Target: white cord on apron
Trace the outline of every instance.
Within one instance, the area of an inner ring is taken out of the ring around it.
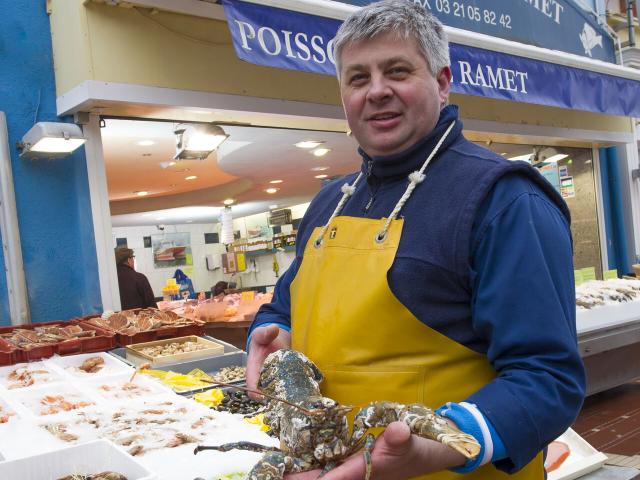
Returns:
[[[363,175],[361,171],[356,178],[352,185],[346,183],[342,185],[341,190],[343,193],[342,197],[331,216],[324,226],[322,228],[317,238],[314,242],[314,246],[317,248],[321,245],[323,237],[327,230],[331,222],[341,211],[348,199],[355,191],[357,184]]]
[[[376,234],[375,240],[377,243],[381,243],[385,241],[390,224],[397,216],[399,212],[409,198],[416,186],[425,179],[425,174],[423,173],[434,156],[435,156],[455,124],[455,119],[449,126],[423,164],[420,170],[412,172],[408,177],[409,183],[405,192],[396,205],[392,212],[387,219],[381,231]]]
[[[375,239],[376,243],[381,243],[385,241],[388,229],[390,225],[406,202],[417,185],[423,181],[425,177],[424,172],[432,159],[435,156],[455,124],[455,119],[449,126],[423,164],[420,170],[412,172],[408,177],[409,183],[405,192],[396,205],[391,214],[387,219],[381,231],[376,234]],[[332,220],[340,214],[345,204],[351,195],[355,192],[356,186],[363,175],[361,171],[352,185],[344,184],[341,188],[343,195],[340,201],[329,219],[322,228],[317,238],[314,242],[314,247],[318,248],[321,244],[324,236]]]

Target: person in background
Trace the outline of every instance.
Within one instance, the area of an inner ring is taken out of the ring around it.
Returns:
[[[193,286],[192,281],[181,269],[176,269],[173,277],[176,281],[176,283],[180,286],[179,297],[185,300],[190,299],[196,299],[196,294]]]
[[[507,477],[519,480],[543,480],[543,449],[571,425],[582,406],[586,380],[577,344],[570,216],[565,202],[549,183],[527,163],[510,161],[465,139],[457,107],[448,103],[451,73],[448,43],[442,24],[421,6],[405,0],[386,0],[363,7],[346,19],[333,41],[340,92],[348,124],[360,147],[361,171],[325,185],[310,205],[298,229],[295,261],[277,282],[273,302],[261,307],[251,328],[248,344],[247,386],[255,389],[264,357],[278,348],[290,347],[306,354],[325,374],[321,392],[343,404],[361,406],[375,400],[420,403],[436,409],[450,422],[478,439],[482,448],[478,458],[467,461],[458,453],[436,442],[411,435],[407,424],[395,421],[376,440],[372,454],[373,480],[444,479],[494,480]],[[366,466],[361,452],[324,475],[323,480],[361,480]],[[286,479],[316,479],[319,471],[289,475]]]
[[[117,247],[115,251],[121,306],[122,310],[138,308],[146,308],[150,307],[157,308],[157,306],[152,289],[147,278],[144,274],[135,271],[134,266],[135,255],[133,250],[125,247]]]
[[[228,282],[222,281],[218,281],[212,288],[212,295],[213,297],[224,296],[225,292],[229,287],[229,286]]]

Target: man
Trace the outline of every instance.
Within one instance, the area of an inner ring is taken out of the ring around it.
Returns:
[[[121,306],[122,310],[137,308],[157,307],[152,289],[146,276],[134,270],[134,261],[135,257],[133,249],[118,247],[115,251]]]
[[[470,479],[516,478],[520,480],[544,479],[542,449],[571,425],[581,406],[584,393],[584,372],[576,345],[574,287],[569,212],[561,197],[533,168],[523,162],[511,162],[464,139],[456,106],[447,106],[451,74],[447,40],[441,24],[421,7],[401,0],[387,0],[361,8],[343,23],[334,40],[340,91],[349,126],[359,144],[363,161],[360,174],[327,185],[313,200],[299,228],[296,260],[277,283],[273,303],[261,307],[251,330],[246,380],[254,388],[265,355],[278,348],[289,347],[305,352],[326,375],[322,393],[345,404],[363,405],[372,400],[393,400],[405,403],[419,402],[435,408],[450,421],[479,440],[483,448],[476,460],[465,462],[460,455],[438,443],[411,435],[406,425],[395,422],[377,439],[372,456],[374,479],[450,479],[463,472]],[[364,459],[357,454],[322,478],[329,480],[364,479]],[[288,476],[297,479],[316,478],[318,471]]]

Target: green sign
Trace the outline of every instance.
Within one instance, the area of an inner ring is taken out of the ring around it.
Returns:
[[[587,267],[581,269],[583,280],[584,282],[589,281],[596,280],[596,276],[595,269],[594,267]]]
[[[619,278],[618,277],[618,275],[617,270],[613,269],[614,270],[608,270],[604,271],[603,276],[604,280],[615,279]]]
[[[583,274],[581,270],[574,270],[575,285],[577,286],[583,283],[584,283],[584,281]]]

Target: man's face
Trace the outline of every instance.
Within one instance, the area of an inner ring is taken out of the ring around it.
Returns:
[[[341,53],[340,85],[341,95],[348,123],[355,137],[364,151],[372,157],[398,153],[410,147],[430,132],[436,125],[440,112],[448,97],[451,72],[447,66],[435,77],[430,73],[427,63],[419,51],[416,41],[412,39],[404,40],[390,34],[386,34],[345,46]]]

